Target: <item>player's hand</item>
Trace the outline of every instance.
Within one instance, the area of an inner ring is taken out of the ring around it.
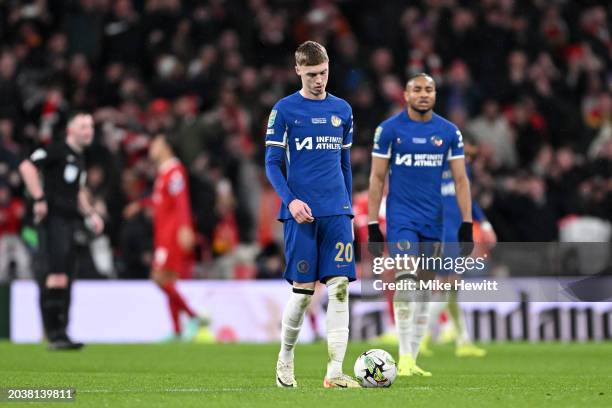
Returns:
[[[44,201],[36,201],[33,206],[34,219],[34,223],[37,224],[41,222],[46,216],[48,212],[48,207],[47,202],[43,200]]]
[[[194,232],[192,228],[188,226],[181,226],[178,231],[178,235],[177,237],[178,243],[182,250],[187,252],[192,250],[195,245],[195,236]]]
[[[122,210],[122,215],[124,219],[130,219],[135,216],[138,212],[140,212],[142,208],[139,202],[135,201],[130,203]]]
[[[480,222],[480,242],[485,245],[489,249],[494,248],[497,242],[497,237],[495,232],[492,226],[488,221]]]
[[[87,216],[85,220],[85,224],[93,233],[97,235],[101,234],[104,229],[104,222],[101,216],[96,213],[93,213],[88,216]]]
[[[460,246],[461,256],[465,256],[469,255],[472,251],[474,247],[473,240],[473,224],[470,222],[462,222],[462,223],[459,229],[458,235],[458,239]]]
[[[310,223],[314,221],[314,217],[312,216],[312,212],[310,208],[307,204],[302,201],[298,199],[294,199],[289,205],[289,210],[296,221],[300,224],[306,223]]]
[[[384,252],[384,237],[381,231],[378,223],[373,223],[368,225],[368,252],[375,257],[381,257]]]

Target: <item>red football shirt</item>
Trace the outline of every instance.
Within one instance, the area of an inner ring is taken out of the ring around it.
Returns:
[[[22,201],[18,199],[12,199],[9,204],[5,207],[0,207],[0,237],[5,234],[19,234],[21,224],[21,220],[23,217],[25,209]]]
[[[181,273],[184,268],[184,263],[191,259],[191,251],[186,251],[181,248],[178,242],[178,232],[180,227],[186,225],[192,228],[193,226],[187,176],[185,168],[177,159],[173,158],[162,165],[159,170],[154,186],[153,200],[153,209],[154,245],[155,249],[154,260],[154,266],[166,268]]]
[[[357,237],[360,243],[365,244],[368,242],[368,192],[364,191],[355,195],[353,199],[354,223]],[[381,231],[385,236],[386,228],[386,196],[383,196],[381,202],[378,220]]]

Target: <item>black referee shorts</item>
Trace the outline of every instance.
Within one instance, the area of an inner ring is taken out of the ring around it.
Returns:
[[[74,278],[75,268],[76,261],[78,257],[78,240],[79,234],[83,234],[83,221],[78,218],[73,218],[53,216],[47,216],[38,226],[38,249],[36,252],[34,269],[38,279],[43,282],[49,274],[60,273],[67,274],[71,279]]]

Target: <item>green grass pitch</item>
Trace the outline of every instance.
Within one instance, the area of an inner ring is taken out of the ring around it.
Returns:
[[[434,346],[435,356],[420,359],[420,365],[434,374],[432,378],[399,378],[390,389],[323,390],[322,383],[327,352],[325,344],[299,345],[296,351],[296,374],[300,389],[279,389],[275,386],[274,371],[278,345],[207,345],[185,344],[147,345],[91,345],[79,352],[47,352],[43,345],[16,345],[0,342],[0,387],[74,387],[77,391],[76,402],[68,405],[78,407],[300,407],[392,407],[396,408],[425,407],[612,407],[612,343],[584,344],[496,344],[487,346],[490,355],[483,359],[459,359],[454,357],[451,346]],[[377,345],[351,342],[345,362],[345,372],[352,374],[352,366],[358,354]],[[64,406],[56,403],[11,403],[0,403],[5,406]],[[382,346],[387,350],[396,355],[395,347]]]

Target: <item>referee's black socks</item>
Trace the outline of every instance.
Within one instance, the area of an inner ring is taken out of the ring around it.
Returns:
[[[65,337],[66,337],[68,322],[69,324],[69,312],[71,300],[71,284],[70,282],[66,288],[62,289],[63,293],[63,309],[61,315],[60,313],[60,318],[61,328]]]
[[[68,299],[67,296],[68,289],[62,288],[41,288],[41,312],[45,331],[48,341],[52,342],[61,338],[65,337],[65,333],[67,325],[67,309],[66,304]]]

